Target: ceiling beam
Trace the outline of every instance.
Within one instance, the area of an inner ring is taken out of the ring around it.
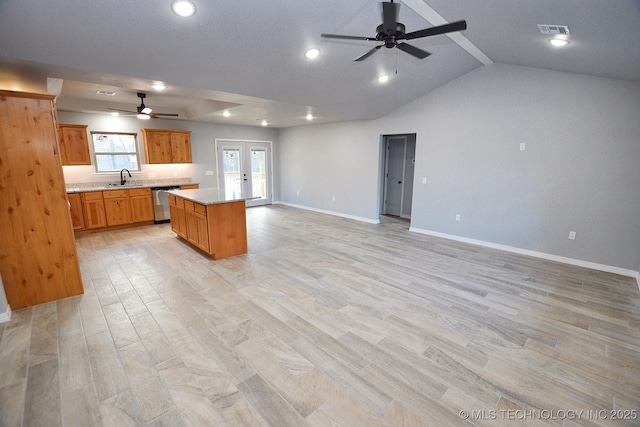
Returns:
[[[403,0],[404,5],[405,4],[434,26],[443,25],[449,23],[440,15],[426,3],[422,0]],[[489,65],[494,63],[491,59],[459,32],[444,34],[484,65]]]

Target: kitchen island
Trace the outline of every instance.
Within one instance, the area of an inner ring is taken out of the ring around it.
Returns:
[[[171,224],[171,229],[182,239],[216,260],[247,253],[248,249],[246,227],[246,201],[253,197],[226,198],[224,192],[215,189],[205,188],[206,189],[170,190],[168,194]]]

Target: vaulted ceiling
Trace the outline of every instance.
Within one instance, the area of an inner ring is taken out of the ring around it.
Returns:
[[[184,119],[258,126],[263,118],[274,128],[318,123],[377,118],[484,64],[503,63],[619,79],[640,81],[640,2],[636,0],[547,0],[523,1],[401,0],[399,19],[409,32],[462,19],[467,20],[467,31],[410,41],[414,45],[433,54],[422,61],[396,49],[381,49],[362,63],[351,61],[377,44],[370,41],[321,39],[321,32],[375,37],[375,28],[382,22],[380,2],[373,0],[254,0],[232,1],[195,0],[196,14],[186,19],[171,11],[171,0],[103,1],[55,0],[0,0],[0,89],[21,89],[22,81],[39,80],[50,92],[58,94],[58,109],[108,114],[109,108],[134,109],[139,103],[136,92],[146,92],[145,104],[156,112],[177,113]],[[553,36],[541,34],[537,24],[569,26],[569,45],[561,49],[552,47],[548,41]],[[322,51],[316,60],[305,59],[304,52],[314,46]],[[168,88],[159,93],[150,87],[155,82],[163,82]],[[385,84],[378,83],[377,78],[384,73],[391,76]],[[116,92],[113,96],[97,95],[98,91]],[[315,117],[310,121],[304,118],[309,112]]]

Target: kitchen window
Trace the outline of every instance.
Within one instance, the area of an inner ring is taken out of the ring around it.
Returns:
[[[127,169],[131,171],[140,171],[140,164],[137,140],[137,134],[133,133],[103,132],[91,132],[97,172],[117,172],[123,169]]]

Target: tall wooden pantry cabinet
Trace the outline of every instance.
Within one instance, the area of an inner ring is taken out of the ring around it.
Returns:
[[[0,91],[0,270],[8,301],[12,310],[83,293],[83,288],[59,151],[57,136],[57,121],[54,96],[7,91]]]

